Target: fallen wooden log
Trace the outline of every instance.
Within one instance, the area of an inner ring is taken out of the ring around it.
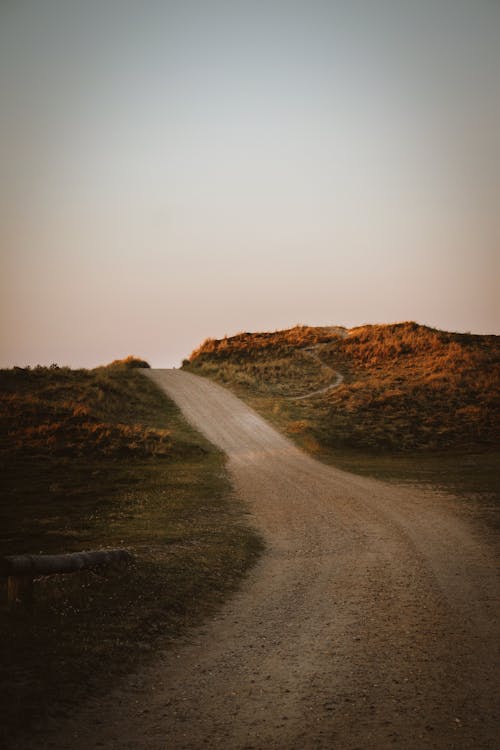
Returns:
[[[28,554],[8,556],[0,558],[0,575],[4,576],[33,574],[33,576],[66,573],[124,562],[129,562],[133,559],[131,553],[124,549],[115,549],[111,550],[104,550],[72,553],[57,555],[32,555]]]
[[[0,558],[0,576],[8,577],[7,586],[8,607],[11,611],[20,608],[28,608],[32,605],[33,597],[33,579],[39,576],[70,573],[132,562],[133,558],[132,554],[126,549],[104,550],[72,553],[59,555],[13,555]]]

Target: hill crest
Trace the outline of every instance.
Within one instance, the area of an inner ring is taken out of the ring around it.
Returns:
[[[275,332],[241,333],[221,339],[207,339],[183,365],[192,371],[212,378],[230,387],[264,413],[281,413],[287,432],[307,434],[321,449],[343,446],[377,450],[440,449],[490,446],[498,442],[500,403],[500,336],[445,332],[412,321],[381,325],[367,325],[354,328],[298,326]],[[325,390],[332,377],[332,369],[345,378],[338,388]],[[291,401],[295,397],[320,390],[325,391],[298,404]]]

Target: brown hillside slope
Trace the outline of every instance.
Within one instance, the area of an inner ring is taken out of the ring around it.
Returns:
[[[255,407],[272,398],[274,413],[280,414],[289,431],[317,443],[320,448],[349,447],[373,450],[456,449],[491,447],[497,443],[499,434],[500,337],[450,333],[409,322],[389,325],[368,325],[347,331],[338,328],[298,326],[292,329],[270,333],[244,333],[220,340],[209,339],[192,354],[187,368],[235,388],[239,395],[252,399]],[[345,380],[339,387],[302,401],[292,401],[294,397],[328,385],[332,377],[331,368],[343,374]]]

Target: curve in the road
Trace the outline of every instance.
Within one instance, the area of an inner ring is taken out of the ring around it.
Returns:
[[[157,663],[106,699],[93,702],[60,730],[51,747],[85,750],[91,746],[125,750],[252,750],[385,750],[391,747],[414,750],[423,748],[493,750],[498,738],[496,656],[498,652],[498,588],[492,542],[452,498],[402,488],[343,473],[306,456],[231,393],[208,380],[181,371],[155,370],[146,373],[178,403],[189,422],[226,453],[234,489],[248,506],[251,520],[265,536],[268,548],[241,589],[213,621],[191,632],[182,642],[159,657]]]

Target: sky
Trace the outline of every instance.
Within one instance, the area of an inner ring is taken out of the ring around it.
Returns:
[[[0,0],[0,366],[51,364],[91,367],[134,353],[157,367],[177,366],[205,337],[219,337],[243,331],[274,330],[299,324],[348,326],[411,320],[448,330],[500,334],[499,273],[500,223],[500,0],[69,0]]]

